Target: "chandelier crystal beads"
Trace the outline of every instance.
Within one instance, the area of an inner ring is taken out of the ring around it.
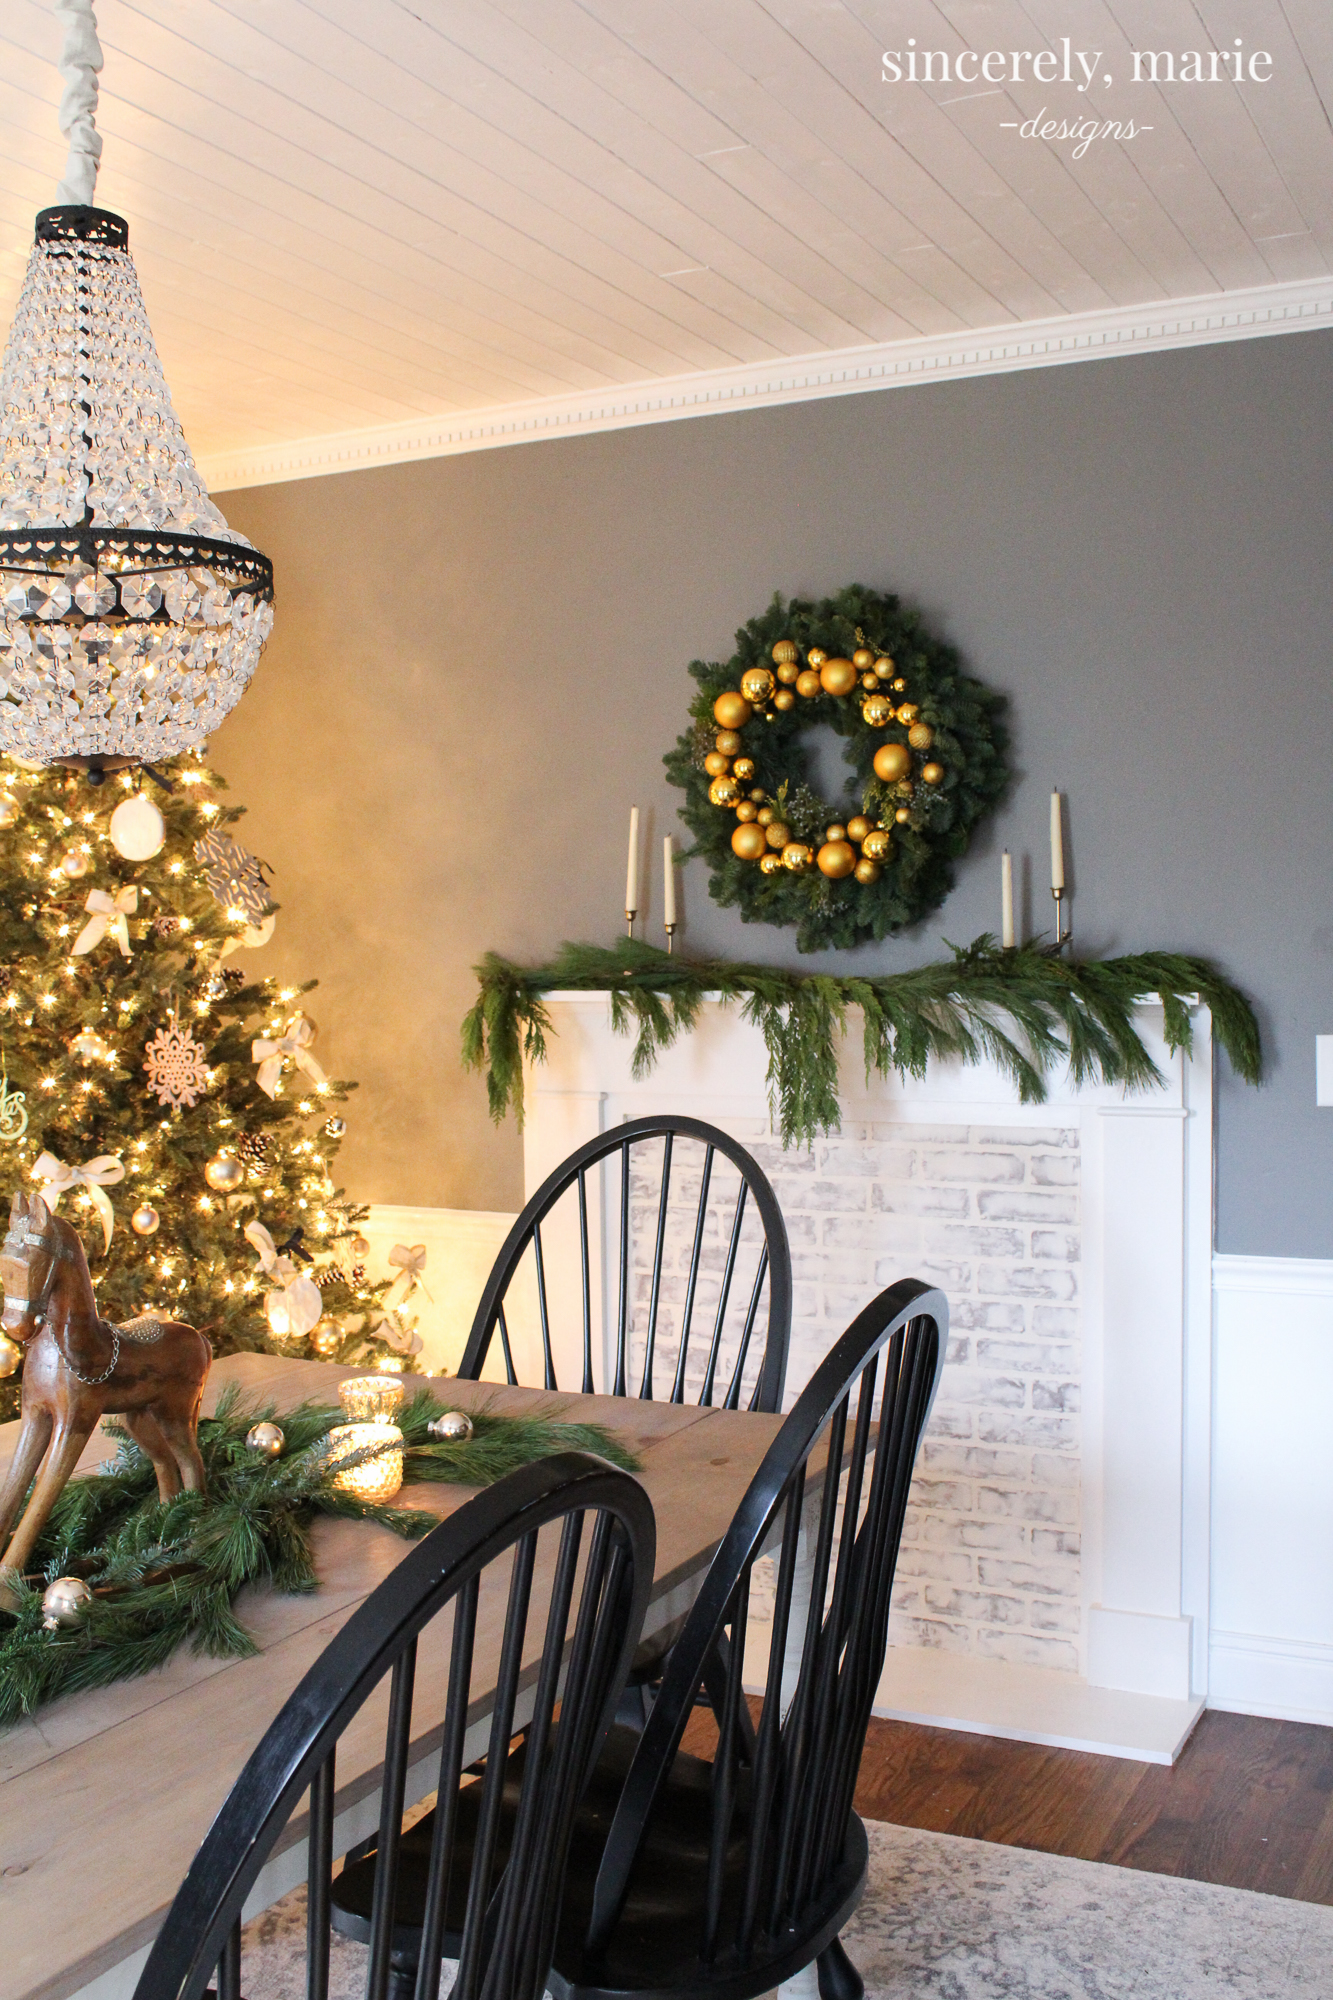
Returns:
[[[69,205],[42,211],[0,377],[0,750],[35,763],[69,763],[96,773],[170,757],[200,745],[245,691],[272,625],[272,564],[228,525],[204,488],[177,419],[153,340],[121,217],[89,205]]]

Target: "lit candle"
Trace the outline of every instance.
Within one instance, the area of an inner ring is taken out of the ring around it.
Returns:
[[[1016,943],[1014,920],[1012,855],[1006,849],[1002,855],[1002,901],[1001,940],[1003,948],[1012,948]]]
[[[664,924],[669,929],[675,926],[677,921],[676,904],[676,890],[674,868],[673,840],[670,834],[664,838],[663,848],[664,866]]]
[[[1062,821],[1062,798],[1058,790],[1053,790],[1051,797],[1050,817],[1051,871],[1051,885],[1053,890],[1063,890],[1065,885]]]
[[[625,904],[626,919],[632,918],[637,912],[637,891],[639,868],[638,854],[639,810],[637,805],[631,806]]]

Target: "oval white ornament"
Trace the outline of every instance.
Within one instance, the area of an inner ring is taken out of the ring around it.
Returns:
[[[159,852],[165,842],[166,832],[163,816],[155,804],[142,793],[138,793],[123,801],[112,813],[109,824],[109,834],[116,851],[124,858],[136,861],[147,860]]]

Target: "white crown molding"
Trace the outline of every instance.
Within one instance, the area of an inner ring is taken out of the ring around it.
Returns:
[[[577,395],[546,398],[204,456],[199,465],[210,491],[219,492],[554,438],[915,384],[1333,326],[1333,276],[1309,280],[885,344],[865,346],[606,388]]]

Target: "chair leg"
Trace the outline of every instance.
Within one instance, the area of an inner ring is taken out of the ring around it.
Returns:
[[[839,1938],[835,1936],[826,1948],[819,1954],[816,1962],[820,2000],[864,2000],[865,1989],[863,1980],[844,1949]]]

